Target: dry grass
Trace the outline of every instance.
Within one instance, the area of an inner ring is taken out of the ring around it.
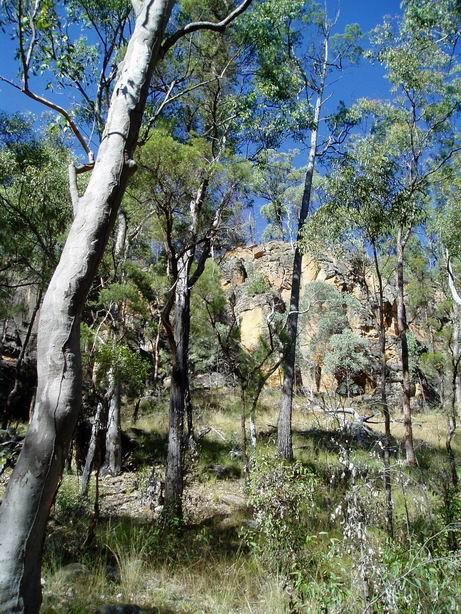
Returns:
[[[195,402],[197,432],[209,430],[199,444],[199,458],[188,478],[185,501],[188,524],[185,532],[164,537],[148,519],[117,516],[102,519],[90,549],[80,550],[83,535],[87,532],[88,518],[70,519],[68,524],[55,525],[55,544],[51,534],[46,561],[44,613],[65,612],[70,614],[92,612],[100,604],[133,603],[160,613],[281,614],[289,611],[288,596],[281,579],[265,570],[239,537],[239,531],[250,515],[246,508],[243,478],[235,477],[221,480],[208,470],[215,463],[237,468],[242,461],[231,459],[229,452],[240,442],[240,411],[238,395],[231,391],[220,390],[196,395]],[[313,558],[317,557],[315,582],[320,582],[324,568],[324,552],[330,539],[338,534],[331,521],[331,511],[343,495],[341,491],[336,492],[330,482],[331,476],[343,472],[335,447],[325,448],[310,433],[314,430],[334,434],[334,423],[328,416],[303,410],[304,400],[299,398],[293,417],[295,454],[303,463],[314,468],[319,480],[316,494],[317,508],[312,519],[312,533],[325,536],[312,542]],[[428,476],[422,469],[410,472],[394,457],[393,462],[395,510],[399,519],[395,529],[405,534],[407,522],[414,526],[436,515],[439,501],[431,488],[421,485]],[[425,413],[415,416],[414,428],[421,465],[434,467],[445,458],[445,417],[439,414]],[[262,434],[260,448],[273,448],[279,401],[278,393],[267,391],[262,396],[257,417],[258,431]],[[135,426],[156,441],[164,441],[167,431],[167,414],[165,403],[142,416]],[[372,458],[367,450],[358,449],[352,453],[353,462],[367,474],[367,479],[381,489],[382,463],[378,453]],[[66,514],[72,507],[76,484],[76,476],[66,476],[59,505]],[[87,576],[70,577],[63,573],[63,564],[82,561],[88,569]],[[403,436],[403,425],[397,421],[392,424],[393,433],[397,439]],[[114,579],[108,573],[108,562],[117,568],[118,577]],[[306,611],[321,612],[313,598]],[[66,540],[70,554],[66,560],[61,547]],[[455,439],[455,450],[460,451],[460,439]],[[382,425],[373,425],[374,430],[382,432]],[[102,495],[108,483],[101,481]],[[438,468],[430,477],[437,481]],[[70,546],[73,539],[77,543],[74,551]],[[428,523],[427,534],[435,529]],[[376,539],[383,539],[378,530]],[[129,418],[124,426],[131,426]]]

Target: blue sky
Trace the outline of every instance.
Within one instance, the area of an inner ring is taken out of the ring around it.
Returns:
[[[389,94],[388,84],[380,67],[372,65],[364,60],[357,66],[346,69],[334,87],[334,95],[328,107],[332,110],[341,99],[348,105],[359,97],[381,98],[387,98]],[[385,15],[395,16],[401,13],[400,0],[341,0],[340,5],[340,16],[336,31],[341,32],[348,23],[358,23],[364,34],[381,22]],[[45,112],[50,116],[50,112],[46,110],[39,104],[31,100],[10,86],[0,82],[0,110],[9,113],[18,111],[29,112],[39,115]],[[15,43],[8,38],[4,33],[0,32],[0,74],[12,79],[16,80],[18,70],[15,60]],[[256,219],[256,233],[259,239],[265,224],[258,209],[264,201],[258,199],[254,204],[254,212]],[[46,96],[52,96],[55,101],[65,107],[69,106],[68,94],[46,92]],[[39,89],[47,83],[45,79],[32,79],[31,87],[37,89],[37,93],[44,93]],[[338,5],[337,0],[326,0],[329,14],[333,15]],[[305,153],[301,151],[295,162],[301,166],[305,164]],[[300,145],[287,143],[285,147],[297,147]]]
[[[350,68],[337,86],[339,97],[343,98],[346,102],[357,97],[366,96],[376,98],[387,97],[387,85],[380,70],[364,62],[357,68]],[[348,23],[359,23],[365,33],[381,21],[384,15],[396,15],[400,13],[400,0],[344,0],[340,4],[341,8],[340,19],[338,27],[342,28]],[[34,113],[41,113],[44,108],[6,84],[0,82],[0,110],[10,113],[17,111],[30,111]],[[14,58],[15,48],[14,44],[5,34],[0,32],[0,73],[10,78],[14,78],[17,74],[17,66]],[[328,0],[327,2],[330,13],[335,11],[337,5],[336,1]],[[56,99],[59,101],[59,94]]]

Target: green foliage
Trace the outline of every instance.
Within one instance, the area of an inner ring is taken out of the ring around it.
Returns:
[[[315,479],[308,469],[299,463],[286,463],[268,456],[259,456],[251,474],[249,486],[249,504],[252,506],[256,532],[246,532],[246,540],[257,555],[271,570],[288,575],[295,574],[297,570],[302,568],[302,556],[306,541],[306,523],[307,515],[312,508]]]
[[[445,352],[439,351],[433,352],[425,352],[417,356],[418,360],[417,363],[423,374],[430,379],[436,379],[441,377],[447,367],[447,357]]]
[[[114,372],[114,377],[122,384],[129,388],[134,394],[138,394],[143,389],[146,379],[151,367],[147,361],[142,358],[128,347],[120,343],[105,343],[96,350],[94,358],[99,370],[99,375],[107,377],[110,371]]]
[[[32,134],[32,118],[17,115],[10,117],[3,116],[0,121],[2,146],[0,153],[0,303],[10,304],[15,288],[22,285],[33,285],[44,290],[58,261],[72,209],[68,195],[66,171],[67,156],[61,145],[47,141],[40,141]]]
[[[263,233],[263,240],[276,239],[285,239],[293,237],[296,224],[297,213],[302,197],[302,181],[305,169],[295,169],[294,158],[299,154],[299,150],[292,150],[286,153],[279,153],[270,149],[262,152],[258,157],[258,164],[254,173],[254,191],[268,202],[261,207],[261,212],[268,224]]]
[[[336,375],[338,382],[347,381],[347,392],[351,391],[351,378],[356,374],[364,370],[369,363],[367,342],[351,331],[349,318],[361,314],[362,309],[357,299],[347,292],[340,292],[334,285],[323,282],[313,282],[307,285],[301,301],[301,325],[307,328],[309,339],[307,350],[307,356],[312,366],[325,367],[332,373]]]
[[[245,286],[245,292],[251,297],[262,294],[270,290],[270,284],[266,276],[262,274],[255,274],[252,276],[250,276]]]
[[[343,33],[332,33],[334,20],[329,19],[324,6],[311,0],[282,1],[268,0],[254,6],[253,10],[244,16],[237,27],[241,42],[251,50],[254,61],[254,83],[245,100],[246,111],[240,118],[242,130],[251,135],[253,141],[260,142],[267,148],[275,146],[287,137],[306,144],[308,131],[313,128],[313,105],[312,98],[318,91],[322,70],[324,41],[329,40],[331,56],[336,61],[328,63],[326,76],[352,63],[356,63],[362,52],[359,42],[361,35],[358,25],[348,25]],[[326,118],[332,135],[340,140],[351,126],[350,117],[346,120],[346,113],[339,112]]]
[[[270,0],[258,4],[242,21],[239,27],[242,41],[247,44],[253,46],[258,56],[258,67],[255,77],[255,84],[258,91],[265,97],[271,100],[287,101],[296,96],[302,83],[299,68],[294,58],[290,58],[287,40],[293,23],[298,22],[305,14],[306,0]],[[295,41],[299,40],[300,35],[299,31],[291,34]]]
[[[383,607],[383,611],[401,612],[410,613],[416,611],[432,611],[455,612],[459,606],[459,572],[461,564],[458,554],[445,553],[437,555],[430,550],[430,542],[422,546],[413,545],[406,547],[391,544],[384,550],[383,565],[384,576],[383,581],[384,588],[376,601]]]
[[[338,380],[345,383],[347,397],[353,391],[351,381],[355,375],[367,371],[370,365],[369,350],[366,340],[359,336],[350,329],[345,329],[341,333],[333,334],[329,340],[327,352],[324,359],[324,364],[327,370],[335,375]]]
[[[226,298],[221,285],[221,272],[217,264],[210,260],[206,262],[205,270],[192,290],[191,305],[191,334],[190,363],[192,372],[206,372],[216,369],[217,362],[220,354],[220,349],[216,341],[216,336],[209,322],[210,315],[217,320],[223,319],[226,305]]]
[[[414,380],[417,374],[418,370],[420,366],[420,357],[422,353],[422,348],[416,337],[413,332],[408,332],[407,337],[409,360],[409,365],[410,377]],[[435,363],[432,364],[435,366]]]

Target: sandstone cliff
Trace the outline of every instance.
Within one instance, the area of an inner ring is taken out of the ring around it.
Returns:
[[[290,244],[278,241],[273,241],[263,244],[238,248],[229,252],[222,262],[223,286],[225,291],[234,295],[235,309],[239,319],[242,344],[248,349],[254,348],[266,327],[266,318],[274,303],[278,312],[286,313],[289,306],[293,252]],[[360,314],[350,312],[348,316],[350,328],[367,342],[371,360],[368,370],[356,376],[358,387],[363,393],[374,394],[379,381],[378,316],[378,288],[370,263],[365,259],[341,259],[332,254],[320,262],[310,255],[303,256],[302,277],[302,295],[309,284],[319,281],[334,285],[339,291],[354,296],[364,308]],[[312,331],[301,324],[299,343],[299,364],[303,387],[308,390],[334,391],[339,383],[331,373],[322,370],[320,379],[307,353]],[[386,323],[388,343],[387,357],[389,371],[398,374],[398,352],[396,332],[396,309],[395,290],[391,284],[385,290]],[[274,377],[271,382],[275,385],[280,381]]]

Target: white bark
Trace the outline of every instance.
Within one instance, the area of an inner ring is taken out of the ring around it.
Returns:
[[[451,264],[451,258],[447,250],[446,254],[448,278],[449,287],[452,295],[453,301],[457,304],[455,305],[461,306],[461,297],[458,292],[455,285],[454,280],[454,276]]]
[[[159,58],[159,48],[175,0],[146,0],[138,17],[112,97],[106,125],[94,169],[72,225],[58,265],[45,296],[39,322],[37,349],[38,382],[34,415],[23,448],[9,484],[0,511],[0,612],[38,612],[41,600],[40,569],[42,548],[48,516],[62,472],[81,403],[80,314],[113,225],[131,170],[125,166],[125,154],[130,160],[135,149],[152,71]]]

